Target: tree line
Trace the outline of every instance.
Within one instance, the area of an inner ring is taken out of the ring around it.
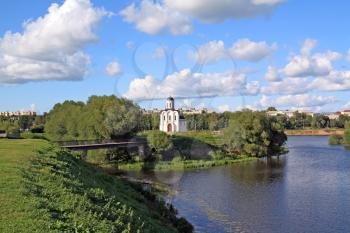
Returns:
[[[137,132],[141,118],[140,108],[131,101],[123,98],[118,98],[115,96],[91,96],[86,103],[83,102],[67,101],[61,104],[56,104],[48,114],[46,120],[45,131],[50,139],[59,141],[64,140],[84,140],[107,139],[113,139],[130,135]]]

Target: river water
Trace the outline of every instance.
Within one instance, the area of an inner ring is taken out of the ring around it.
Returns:
[[[282,233],[317,233],[350,232],[350,151],[345,150],[342,146],[328,146],[328,137],[296,136],[290,136],[288,140],[289,153],[278,158],[266,159],[220,167],[210,169],[148,174],[142,174],[158,181],[171,184],[177,190],[175,195],[168,198],[178,210],[180,215],[189,220],[195,227],[196,232],[210,233],[243,232]]]

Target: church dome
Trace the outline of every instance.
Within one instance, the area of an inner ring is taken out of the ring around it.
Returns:
[[[167,98],[167,100],[175,101],[174,100],[174,98],[170,96],[170,97]]]

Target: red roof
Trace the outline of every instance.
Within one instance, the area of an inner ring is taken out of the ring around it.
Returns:
[[[344,110],[344,112],[350,112],[350,110]]]

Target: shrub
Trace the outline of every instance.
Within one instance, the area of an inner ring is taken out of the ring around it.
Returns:
[[[329,144],[332,145],[338,145],[343,144],[343,137],[340,135],[338,135],[334,133],[335,134],[330,135],[329,140]]]
[[[147,140],[150,148],[154,151],[158,153],[159,153],[166,150],[171,148],[172,147],[172,143],[170,137],[170,136],[163,132],[159,131],[150,131],[147,136]]]
[[[223,152],[219,151],[211,151],[207,154],[214,160],[220,160],[224,158],[225,157]]]
[[[172,160],[173,163],[177,163],[182,161],[183,159],[182,160],[181,156],[175,156]]]

